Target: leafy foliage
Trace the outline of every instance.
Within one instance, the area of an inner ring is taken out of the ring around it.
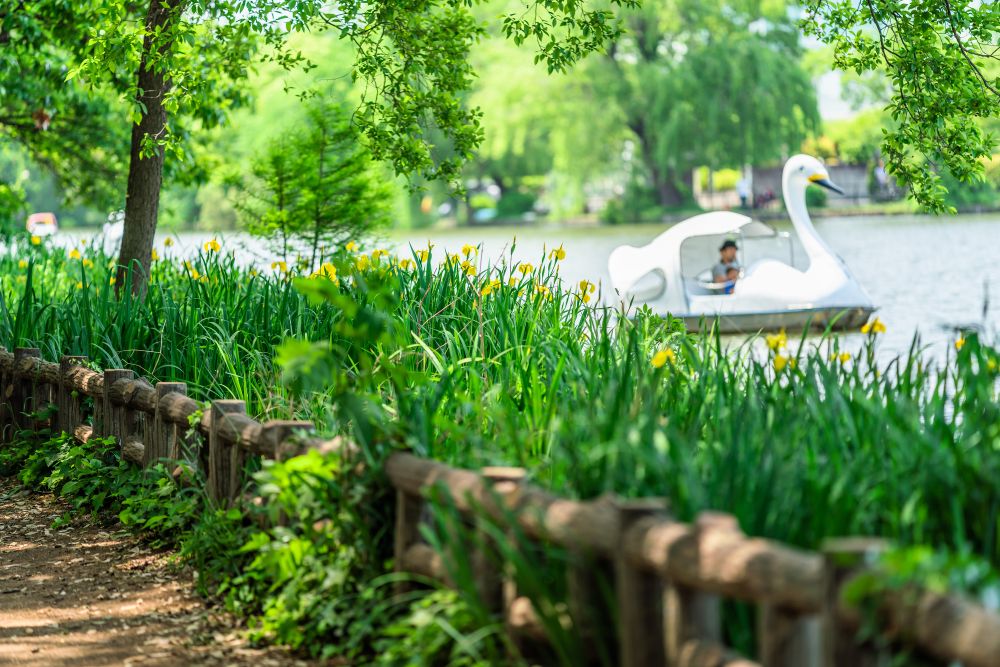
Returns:
[[[976,121],[1000,113],[1000,81],[994,76],[998,60],[994,40],[1000,27],[1000,11],[996,4],[959,0],[913,3],[900,0],[866,0],[860,4],[845,0],[806,0],[806,30],[834,46],[836,66],[862,74],[884,68],[893,88],[889,106],[894,124],[885,134],[882,144],[890,172],[901,183],[907,185],[916,201],[933,212],[955,211],[945,201],[945,190],[939,172],[944,168],[962,183],[982,178],[982,158],[990,157],[996,142]]]
[[[88,27],[100,19],[95,3],[60,0],[40,0],[33,2],[6,2],[0,10],[0,142],[11,141],[23,146],[37,163],[57,174],[68,198],[106,206],[121,199],[121,184],[125,163],[123,157],[127,141],[127,129],[114,120],[122,109],[108,89],[66,82],[67,71],[73,66],[73,47],[86,41]],[[9,202],[0,202],[0,219],[11,208]],[[9,186],[0,185],[0,200]]]

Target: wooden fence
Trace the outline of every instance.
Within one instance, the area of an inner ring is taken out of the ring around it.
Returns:
[[[690,525],[669,518],[662,500],[620,500],[613,497],[583,502],[560,498],[526,483],[521,468],[487,468],[475,473],[402,452],[389,457],[386,472],[396,492],[395,568],[448,583],[451,579],[449,557],[422,541],[420,528],[435,493],[446,492],[451,506],[471,522],[484,518],[537,542],[558,545],[579,556],[566,567],[568,602],[561,623],[586,647],[600,639],[616,649],[615,663],[624,667],[687,666],[849,667],[887,664],[894,650],[914,651],[934,664],[1000,667],[1000,616],[967,599],[909,587],[884,587],[864,614],[845,601],[844,589],[860,577],[880,578],[875,560],[887,544],[874,538],[830,539],[819,554],[744,535],[732,516],[709,512]],[[48,429],[70,433],[83,443],[92,437],[116,437],[126,459],[145,466],[162,458],[191,460],[204,468],[210,495],[222,505],[243,501],[243,465],[248,454],[280,459],[309,449],[346,451],[343,441],[315,438],[310,422],[272,421],[261,424],[248,417],[242,401],[217,400],[205,410],[187,395],[184,383],[148,383],[127,370],[91,371],[82,357],[65,356],[57,363],[43,361],[37,348],[17,348],[13,354],[0,347],[0,423],[3,442],[10,442],[20,430]],[[483,553],[488,537],[466,545],[481,601],[503,618],[514,641],[546,642],[545,627],[530,600],[519,592],[510,568]],[[721,601],[726,598],[757,605],[758,663],[737,655],[722,644]],[[862,622],[877,623],[876,639],[858,640]],[[611,583],[613,602],[599,592],[604,572]],[[57,408],[46,422],[37,417],[48,405]]]

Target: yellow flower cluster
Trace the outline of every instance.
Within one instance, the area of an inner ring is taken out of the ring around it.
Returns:
[[[959,338],[955,340],[954,344],[957,351],[961,351],[961,350],[964,346],[966,341],[964,337],[959,337]]]
[[[207,252],[219,252],[221,246],[215,238],[214,238],[204,244],[204,250]]]
[[[276,270],[283,274],[288,274],[288,264],[284,261],[275,261],[270,264],[272,270]]]
[[[163,243],[164,247],[168,248],[174,245],[174,241],[172,237],[167,237],[164,241]]]
[[[31,244],[37,246],[41,244],[42,240],[39,236],[35,235],[32,235],[30,239]]]
[[[786,367],[790,369],[795,369],[797,363],[795,359],[779,353],[774,356],[773,361],[774,370],[779,373],[783,371]]]
[[[783,328],[779,333],[766,335],[765,338],[767,345],[770,350],[778,350],[787,347],[787,336],[785,331]]]
[[[501,285],[501,281],[498,279],[492,279],[482,288],[480,292],[481,296],[485,297],[498,290]]]
[[[415,267],[416,265],[413,260],[407,258],[403,258],[405,259],[400,260],[398,264],[401,269],[405,270],[409,270]]]
[[[534,271],[534,267],[529,263],[525,263],[519,265],[517,270],[524,276],[530,275]]]
[[[319,278],[326,278],[339,285],[336,268],[332,263],[322,263],[319,269],[311,274],[310,278],[314,279]]]
[[[151,261],[155,262],[159,260],[160,258],[156,248],[151,249]]]
[[[772,364],[777,373],[782,372],[786,367],[792,369],[796,368],[796,359],[793,358],[783,353],[788,343],[787,335],[785,329],[781,329],[777,334],[769,334],[764,337],[769,350],[773,352]]]
[[[676,360],[676,354],[672,348],[664,348],[655,353],[651,359],[650,363],[655,368],[662,368],[669,361],[672,365]]]
[[[839,361],[841,365],[847,364],[852,358],[849,352],[844,351],[839,353],[831,353],[829,357],[830,361]]]
[[[886,328],[883,322],[877,317],[872,321],[867,323],[861,327],[861,333],[866,334],[882,334],[886,332]]]
[[[591,300],[591,296],[596,290],[596,285],[588,280],[581,280],[579,283],[580,297],[583,303],[587,303]]]
[[[471,262],[467,260],[461,261],[460,267],[467,276],[473,276],[477,273],[475,265]]]
[[[461,251],[464,257],[468,258],[471,255],[478,255],[478,248],[475,246],[467,244],[464,244]]]
[[[344,246],[346,251],[351,253],[355,252],[359,249],[359,245],[354,241],[350,241]]]
[[[74,248],[70,251],[69,256],[69,258],[73,260],[77,260],[81,258],[81,254],[79,250],[75,248]]]
[[[558,261],[564,260],[566,256],[566,253],[564,249],[562,243],[558,248],[551,251],[549,255],[551,259],[552,258]]]
[[[418,260],[422,263],[427,261],[429,257],[429,250],[420,249],[416,251],[416,255]]]

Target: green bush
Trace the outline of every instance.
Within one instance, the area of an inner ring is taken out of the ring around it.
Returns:
[[[806,189],[806,203],[809,208],[822,208],[826,206],[828,201],[827,192],[818,186],[811,186]]]
[[[496,205],[499,218],[516,218],[532,211],[537,198],[533,194],[516,190],[509,190],[503,194]]]

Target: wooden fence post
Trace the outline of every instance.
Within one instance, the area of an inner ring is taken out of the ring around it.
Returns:
[[[507,567],[497,544],[484,528],[484,523],[491,520],[486,517],[477,517],[477,547],[472,554],[472,566],[477,592],[486,609],[493,613],[505,611],[504,581],[511,579],[511,573]],[[486,483],[485,495],[514,493],[526,475],[524,468],[505,467],[486,467],[480,471]],[[488,503],[496,502],[494,498],[483,498]]]
[[[396,510],[394,534],[394,571],[398,573],[406,572],[404,565],[405,557],[408,549],[419,541],[419,525],[425,502],[424,497],[411,495],[397,488],[396,493]],[[409,591],[411,587],[409,583],[400,579],[394,584],[395,592],[399,594]]]
[[[823,666],[828,667],[839,667],[847,664],[853,667],[874,667],[885,663],[885,658],[871,641],[859,641],[858,629],[842,622],[838,613],[842,592],[842,585],[853,573],[875,563],[878,557],[888,546],[887,541],[877,538],[840,538],[826,540],[822,547],[824,562],[824,600],[822,614]]]
[[[93,433],[94,437],[113,437],[117,440],[120,449],[124,446],[131,429],[128,424],[126,407],[114,404],[111,399],[111,389],[116,382],[123,379],[130,380],[134,379],[135,375],[133,371],[125,369],[106,369],[103,374],[103,389],[100,401],[95,400],[95,415]],[[101,407],[99,414],[96,407],[99,403]]]
[[[238,497],[242,480],[240,478],[246,454],[240,444],[228,445],[221,440],[219,433],[221,426],[227,415],[238,414],[246,414],[245,402],[237,400],[216,400],[211,403],[210,412],[210,423],[208,469],[209,493],[221,505],[227,505]]]
[[[818,615],[803,616],[795,612],[767,604],[763,604],[758,607],[757,635],[761,667],[822,667],[821,621]]]
[[[578,549],[569,549],[567,568],[567,605],[576,638],[582,645],[581,653],[589,664],[611,665],[615,663],[615,626],[613,613],[614,570],[609,560]],[[601,502],[615,502],[609,497],[603,497]]]
[[[168,394],[176,393],[186,395],[186,384],[178,382],[158,382],[155,386],[155,400],[154,413],[151,424],[147,417],[147,425],[145,431],[145,440],[146,450],[144,463],[147,467],[156,463],[162,459],[180,460],[182,456],[181,445],[183,438],[183,428],[165,419],[164,411],[161,405],[161,399]]]
[[[12,375],[12,392],[11,401],[15,428],[15,432],[22,430],[35,430],[34,420],[30,415],[35,409],[34,393],[35,379],[21,375],[21,365],[24,360],[31,358],[40,359],[41,355],[39,348],[16,348],[14,354],[14,365]]]
[[[12,429],[12,412],[9,406],[9,393],[11,375],[7,359],[8,352],[6,347],[0,346],[0,353],[3,357],[3,361],[0,364],[0,442],[9,442],[9,433]]]
[[[664,590],[664,631],[665,649],[667,664],[681,664],[685,645],[692,641],[705,641],[717,644],[721,643],[721,602],[719,596],[695,590],[672,582],[666,582]],[[701,512],[693,525],[699,535],[699,548],[701,541],[701,535],[713,531],[740,531],[738,522],[733,516],[716,512]]]
[[[661,579],[654,573],[643,570],[630,563],[620,551],[614,558],[615,586],[618,611],[619,667],[642,667],[664,664],[665,656],[663,636],[663,589]],[[666,500],[651,498],[618,502],[619,534],[622,538],[635,521],[648,516],[665,512]]]
[[[71,369],[76,366],[84,365],[88,358],[84,356],[63,355],[60,359],[59,382],[57,389],[57,419],[58,429],[64,433],[73,434],[75,428],[82,423],[82,412],[79,395],[74,395],[75,391],[69,384],[68,376]]]
[[[313,422],[297,420],[270,420],[262,425],[262,441],[268,449],[273,450],[273,458],[277,461],[282,461],[298,454],[302,453],[301,443],[291,441],[292,436],[298,433],[305,435],[311,434],[315,428]]]

